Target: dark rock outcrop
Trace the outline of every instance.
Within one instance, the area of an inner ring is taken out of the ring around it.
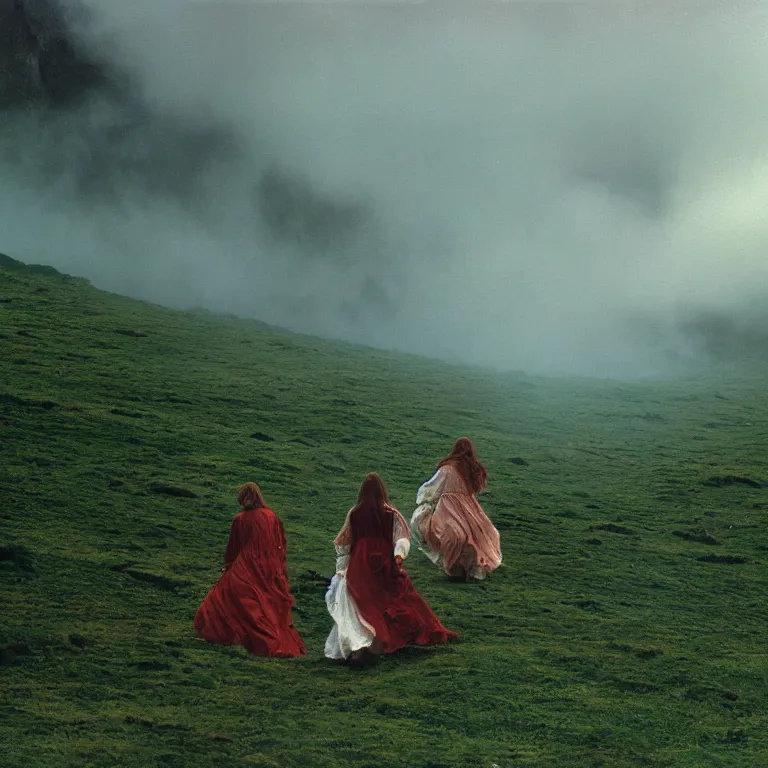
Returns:
[[[104,66],[93,60],[76,39],[75,26],[84,20],[84,15],[72,5],[63,6],[58,0],[0,0],[0,107],[14,107],[42,100],[54,105],[62,105],[71,103],[93,89],[107,82]]]

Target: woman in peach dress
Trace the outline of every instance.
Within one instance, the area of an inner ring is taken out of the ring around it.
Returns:
[[[474,496],[487,487],[487,471],[477,456],[472,441],[463,436],[457,440],[448,456],[438,462],[437,471],[433,477],[421,486],[417,494],[417,507],[413,514],[410,528],[422,552],[448,575],[458,581],[482,580],[502,563],[499,534]]]

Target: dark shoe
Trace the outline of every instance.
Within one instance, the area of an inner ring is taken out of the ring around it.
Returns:
[[[449,575],[450,581],[458,583],[465,583],[471,580],[469,573],[464,566],[460,565],[454,565]]]
[[[351,653],[347,660],[347,665],[357,668],[366,668],[372,666],[376,659],[375,655],[371,653],[367,647],[362,649],[358,650]]]

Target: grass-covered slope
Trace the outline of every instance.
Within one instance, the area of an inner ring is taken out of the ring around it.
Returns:
[[[760,378],[637,384],[555,380],[498,375],[298,336],[234,318],[175,312],[97,291],[87,283],[5,260],[0,266],[0,758],[2,766],[420,766],[768,766],[767,540],[768,482],[768,395]],[[406,565],[416,585],[462,642],[436,650],[405,650],[363,673],[324,661],[321,649],[330,626],[322,595],[334,563],[332,541],[366,471],[381,471],[399,508],[410,517],[416,489],[457,436],[471,435],[487,464],[492,484],[481,500],[502,534],[505,564],[485,585],[450,585],[415,548]],[[207,646],[192,632],[192,615],[219,573],[238,484],[256,479],[287,527],[291,578],[297,601],[296,622],[311,652],[306,659],[283,661],[249,658],[242,649]]]

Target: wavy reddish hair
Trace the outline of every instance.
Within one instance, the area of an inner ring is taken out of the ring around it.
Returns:
[[[254,482],[248,482],[239,489],[237,496],[237,500],[243,509],[248,510],[268,507],[262,494],[260,487]]]
[[[470,490],[474,493],[479,493],[487,487],[487,470],[477,456],[472,441],[466,437],[460,437],[454,444],[449,454],[437,463],[438,468],[451,464],[459,471]]]

